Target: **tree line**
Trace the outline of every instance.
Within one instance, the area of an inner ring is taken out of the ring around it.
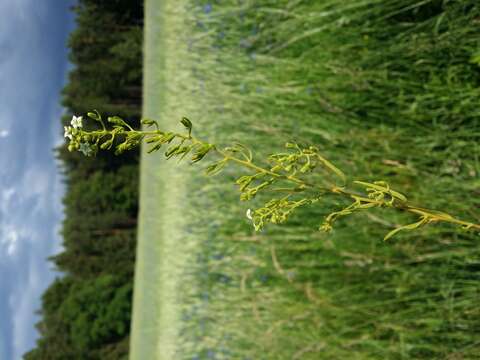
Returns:
[[[26,360],[87,359],[115,360],[128,358],[129,338],[136,240],[136,229],[138,205],[138,152],[131,151],[120,157],[116,157],[110,152],[100,152],[94,162],[78,152],[68,152],[65,144],[55,150],[60,161],[66,187],[66,192],[63,199],[65,215],[62,228],[63,246],[62,252],[49,259],[61,274],[42,295],[41,319],[36,325],[40,335],[35,348],[23,356]],[[74,65],[62,94],[62,104],[67,111],[61,120],[63,125],[69,125],[72,115],[81,115],[93,109],[100,109],[106,115],[121,115],[138,126],[141,114],[143,15],[143,2],[127,0],[80,0],[71,10],[75,12],[77,26],[70,35],[68,45],[70,49],[69,61]]]

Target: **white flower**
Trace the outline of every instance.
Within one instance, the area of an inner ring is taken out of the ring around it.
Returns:
[[[72,131],[72,127],[68,126],[64,126],[64,136],[65,138],[69,138],[71,141],[73,137]]]
[[[254,220],[253,219],[252,215],[253,213],[251,209],[247,209],[246,213],[246,217],[250,220]]]
[[[74,115],[72,118],[71,123],[71,124],[75,129],[82,128],[82,120],[83,120],[82,116],[78,117]]]
[[[81,143],[79,149],[79,151],[83,153],[85,156],[89,156],[93,154],[93,150],[90,144],[86,143]]]

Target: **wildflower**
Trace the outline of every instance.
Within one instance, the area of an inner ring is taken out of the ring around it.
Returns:
[[[74,115],[72,118],[71,123],[71,124],[75,129],[82,128],[82,122],[83,118],[81,117],[82,116],[78,117]]]
[[[246,213],[246,217],[250,220],[253,220],[252,213],[254,213],[250,210],[252,209],[247,209]]]
[[[93,151],[92,147],[87,143],[81,143],[79,149],[79,151],[83,153],[85,156],[89,156],[92,155]]]
[[[73,127],[68,126],[64,126],[64,136],[65,138],[69,138],[71,140],[73,139],[72,128]]]
[[[291,270],[289,271],[287,271],[286,276],[287,280],[291,281],[292,280],[296,277],[296,275],[295,271]]]
[[[204,6],[204,10],[203,8],[205,14],[207,14],[211,13],[212,9],[212,5],[209,3],[208,3]]]

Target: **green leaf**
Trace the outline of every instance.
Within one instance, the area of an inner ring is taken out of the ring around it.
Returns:
[[[399,232],[405,230],[413,230],[427,223],[427,219],[423,218],[421,220],[415,223],[410,224],[399,227],[391,231],[384,237],[384,241],[385,241],[392,237]]]
[[[123,126],[127,127],[128,126],[125,121],[121,118],[117,116],[112,116],[114,117],[108,117],[108,122],[109,122],[116,125]]]
[[[88,112],[87,115],[88,117],[97,121],[101,121],[101,117],[100,113],[96,110],[93,110],[93,112]]]
[[[386,187],[370,183],[361,181],[354,181],[355,185],[356,184],[362,185],[368,188],[370,188],[384,192],[384,191],[388,190]]]
[[[387,193],[396,198],[402,201],[406,202],[407,200],[406,196],[385,186],[370,183],[361,181],[354,181],[355,184],[358,184],[364,186],[368,189],[369,188],[377,190],[381,192]]]
[[[110,149],[112,147],[113,143],[113,141],[112,140],[108,140],[106,141],[102,144],[101,144],[100,148],[103,150]]]
[[[157,122],[151,119],[146,118],[141,120],[141,123],[148,126],[157,125]]]
[[[169,147],[165,153],[166,158],[169,159],[176,154],[176,152],[180,149],[180,145],[175,145],[177,146],[173,146]]]
[[[191,133],[193,124],[191,122],[188,118],[184,117],[183,117],[181,121],[182,125],[186,128],[188,129],[189,133],[190,135]]]
[[[318,159],[322,162],[323,165],[334,173],[339,177],[341,178],[344,183],[346,183],[346,177],[344,173],[334,165],[326,159],[321,156],[322,155],[317,154]]]
[[[407,202],[407,200],[406,196],[400,193],[393,190],[390,190],[389,193],[394,197],[402,201]]]
[[[235,148],[238,149],[238,153],[239,151],[244,156],[247,161],[252,161],[253,157],[253,155],[250,149],[246,146],[238,142],[235,142],[234,145]]]
[[[148,155],[149,154],[160,149],[162,145],[162,143],[157,143],[157,144],[153,146],[149,149],[147,151]]]
[[[171,133],[167,133],[162,137],[161,138],[161,142],[164,143],[169,143],[175,139],[176,135],[177,134]]]
[[[209,165],[206,169],[206,174],[210,176],[216,175],[217,174],[222,170],[226,163],[224,160],[222,160]]]
[[[480,66],[480,51],[472,55],[472,57],[470,59],[470,63]]]
[[[177,151],[177,155],[183,155],[179,157],[178,162],[182,161],[185,157],[187,155],[188,155],[192,148],[191,146],[183,146]]]
[[[152,143],[157,142],[161,140],[161,137],[159,136],[154,136],[156,137],[152,137],[145,140],[146,143]]]

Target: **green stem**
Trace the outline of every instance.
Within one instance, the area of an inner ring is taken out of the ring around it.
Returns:
[[[352,191],[344,187],[335,186],[331,187],[320,187],[305,181],[292,175],[284,175],[254,164],[251,160],[238,158],[213,146],[213,149],[226,161],[231,161],[241,166],[269,176],[291,182],[303,189],[308,188],[321,191],[322,193],[329,192],[333,194],[341,196],[368,204],[373,204],[378,207],[392,207],[402,211],[405,211],[427,219],[427,222],[446,222],[462,226],[466,228],[480,229],[480,225],[455,218],[446,213],[424,208],[414,206],[407,202],[396,198],[390,201],[370,199],[364,194]],[[191,136],[191,134],[186,135],[175,133],[175,137],[182,139],[182,143],[189,140],[193,146],[198,145],[206,145],[207,143]],[[129,131],[140,135],[144,138],[166,134],[158,129],[150,131],[140,131],[132,129],[128,124]],[[85,133],[97,138],[99,140],[112,132],[104,129]],[[296,189],[291,189],[279,188],[278,191],[283,191],[288,190],[294,192]]]
[[[398,200],[393,202],[390,206],[400,210],[416,214],[422,216],[426,216],[433,221],[441,221],[455,224],[470,228],[480,229],[480,225],[473,223],[457,219],[447,214],[440,214],[433,210],[429,209],[419,208],[404,202],[399,202]],[[314,188],[315,186],[293,176],[285,176],[271,171],[258,166],[249,161],[243,160],[229,155],[217,149],[215,150],[224,157],[240,165],[277,178],[280,178],[294,182],[296,184]],[[354,199],[359,199],[364,202],[371,203],[381,206],[385,206],[387,202],[370,199],[363,194],[351,191],[344,187],[343,188],[335,186],[330,189],[328,189],[331,193]]]

